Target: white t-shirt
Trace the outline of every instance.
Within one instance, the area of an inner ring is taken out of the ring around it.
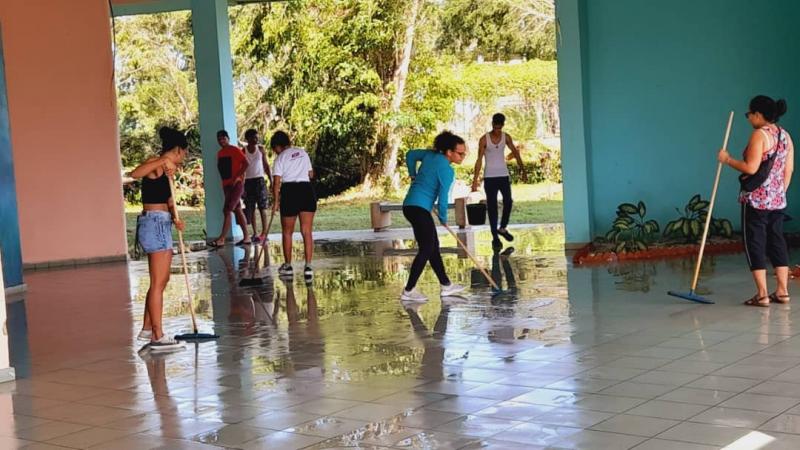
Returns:
[[[305,149],[294,147],[290,147],[283,150],[275,159],[272,170],[272,175],[281,177],[282,182],[310,182],[309,173],[312,169],[310,158]]]

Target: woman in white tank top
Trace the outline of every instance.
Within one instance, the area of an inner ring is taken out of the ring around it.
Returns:
[[[511,186],[508,168],[506,163],[505,148],[509,148],[520,166],[522,180],[527,183],[527,175],[519,152],[510,136],[502,131],[505,121],[505,116],[499,113],[492,116],[492,130],[481,138],[478,146],[479,152],[474,171],[472,190],[477,191],[480,185],[480,172],[485,158],[484,184],[487,200],[487,210],[493,239],[492,244],[494,249],[498,250],[503,247],[498,235],[509,241],[513,241],[513,237],[506,228],[510,219],[510,215],[513,202],[511,194]],[[499,192],[503,198],[503,211],[502,218],[498,228],[498,211],[497,198]]]

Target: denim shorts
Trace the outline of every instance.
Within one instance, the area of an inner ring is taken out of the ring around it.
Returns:
[[[165,211],[145,211],[137,219],[137,238],[145,253],[149,254],[173,249],[172,228],[172,218],[170,213]]]

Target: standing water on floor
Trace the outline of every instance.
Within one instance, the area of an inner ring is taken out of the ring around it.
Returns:
[[[136,340],[148,286],[147,265],[144,261],[25,273],[29,291],[7,304],[11,360],[19,379],[0,390],[0,413],[11,427],[0,438],[0,448],[24,447],[32,443],[69,447],[137,449],[164,448],[319,449],[349,447],[411,449],[460,448],[664,448],[742,446],[749,435],[783,448],[800,448],[795,418],[800,411],[800,330],[791,304],[759,309],[740,305],[754,289],[742,254],[720,255],[706,258],[699,287],[716,305],[701,305],[668,296],[666,291],[688,289],[694,267],[691,258],[574,267],[564,253],[562,227],[514,227],[514,250],[493,254],[485,227],[459,234],[505,291],[497,296],[449,235],[441,235],[447,270],[454,282],[471,286],[464,298],[441,298],[434,274],[427,268],[419,287],[431,300],[422,305],[402,304],[399,299],[415,250],[409,231],[319,233],[314,261],[315,279],[307,285],[298,272],[294,280],[282,280],[275,274],[281,254],[275,235],[268,251],[269,267],[255,261],[256,246],[189,254],[190,280],[200,332],[218,333],[220,340],[188,344],[184,350],[165,355],[137,354],[142,342]],[[171,335],[190,329],[180,257],[175,257],[165,299],[165,327]],[[259,287],[240,287],[242,278],[263,279]],[[294,261],[302,261],[301,244],[295,241]]]
[[[373,240],[381,234],[369,233],[367,241],[318,240],[314,263],[314,282],[306,284],[302,276],[302,249],[298,242],[294,253],[296,275],[293,280],[279,278],[276,271],[282,260],[280,245],[274,238],[268,249],[269,266],[264,267],[264,253],[256,246],[245,248],[231,246],[215,251],[190,254],[189,261],[190,278],[200,330],[221,334],[220,347],[250,342],[258,373],[315,367],[332,379],[363,379],[377,374],[413,375],[425,359],[431,338],[453,344],[453,349],[445,358],[462,358],[474,344],[497,342],[530,347],[569,340],[566,267],[561,226],[516,230],[515,240],[501,252],[492,252],[489,233],[459,233],[504,292],[494,297],[487,281],[451,236],[442,236],[445,266],[453,282],[471,287],[464,296],[441,299],[435,275],[427,268],[418,286],[431,300],[424,304],[403,304],[399,300],[415,251],[413,238],[401,235],[391,240]],[[173,275],[165,295],[165,328],[178,333],[187,328],[186,290],[179,259],[173,259]],[[130,263],[131,293],[134,305],[134,322],[140,322],[148,285],[146,261]],[[241,279],[261,278],[263,286],[240,287]],[[255,252],[262,253],[256,268]]]

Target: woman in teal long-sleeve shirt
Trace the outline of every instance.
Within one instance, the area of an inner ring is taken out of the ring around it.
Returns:
[[[434,139],[434,150],[410,150],[405,157],[412,183],[403,203],[403,214],[411,224],[418,244],[418,252],[412,264],[408,280],[400,300],[424,302],[428,299],[414,288],[425,266],[429,261],[441,285],[441,296],[453,295],[463,291],[465,287],[451,283],[445,271],[439,248],[439,241],[435,223],[431,214],[434,204],[438,202],[438,218],[443,223],[447,222],[449,194],[454,178],[454,171],[451,165],[463,163],[466,152],[465,140],[445,130]]]

